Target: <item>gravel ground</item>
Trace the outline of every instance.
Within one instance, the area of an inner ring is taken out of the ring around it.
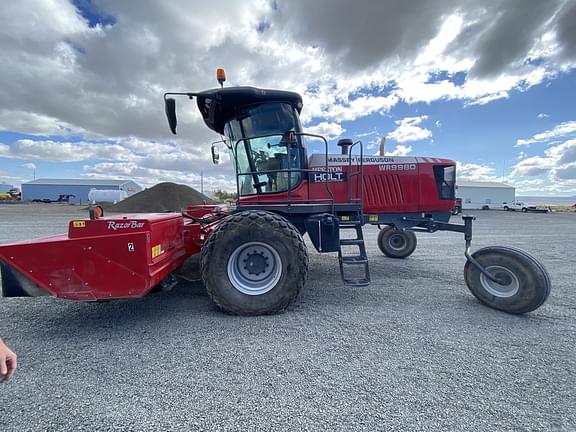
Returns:
[[[0,431],[72,430],[163,431],[176,430],[303,431],[307,430],[364,431],[557,431],[576,431],[576,318],[576,298],[572,283],[575,273],[576,214],[528,214],[488,211],[478,213],[473,246],[510,245],[524,248],[539,258],[551,273],[554,288],[546,305],[526,316],[513,316],[481,306],[468,291],[462,279],[464,236],[452,233],[418,234],[419,246],[411,257],[402,261],[386,258],[376,249],[376,227],[365,229],[373,281],[369,287],[347,288],[340,282],[336,256],[311,252],[309,281],[297,303],[282,315],[252,318],[230,317],[216,311],[200,285],[188,285],[138,300],[103,303],[82,303],[46,298],[0,299],[0,333],[19,354],[19,369],[12,381],[0,387]],[[0,205],[1,243],[65,231],[67,221],[79,213],[78,207]]]

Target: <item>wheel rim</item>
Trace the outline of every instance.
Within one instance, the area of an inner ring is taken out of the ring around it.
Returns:
[[[388,244],[391,249],[398,251],[404,250],[406,246],[407,242],[405,237],[403,235],[399,234],[392,234],[388,240]]]
[[[481,272],[480,279],[482,285],[485,290],[494,296],[502,298],[506,298],[514,296],[519,290],[520,284],[518,279],[515,274],[505,267],[497,266],[489,266],[485,268],[491,274],[505,283],[501,284],[491,280],[482,273]]]
[[[227,270],[229,279],[233,286],[239,291],[248,295],[262,295],[274,288],[280,279],[282,272],[282,262],[279,255],[276,250],[266,243],[258,242],[250,242],[240,246],[233,252],[228,261]]]

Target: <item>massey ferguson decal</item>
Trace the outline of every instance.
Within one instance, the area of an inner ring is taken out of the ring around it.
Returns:
[[[119,222],[115,221],[108,221],[108,223],[107,228],[110,230],[135,229],[144,227],[144,222],[132,221]]]
[[[391,163],[396,162],[394,157],[369,156],[368,156],[363,156],[362,160],[364,164],[368,164]],[[349,162],[348,156],[337,156],[329,155],[328,160],[329,164],[334,163],[343,164]],[[360,162],[360,157],[356,156],[351,156],[351,163],[356,164]]]
[[[415,165],[419,162],[416,157],[402,156],[362,156],[362,165],[382,165],[402,166],[402,168],[393,168],[390,170],[398,170],[415,169]],[[360,156],[353,156],[349,157],[345,155],[333,155],[328,155],[328,166],[344,166],[350,163],[354,166],[360,165]],[[313,170],[319,167],[326,167],[326,156],[317,153],[310,156],[309,165]],[[412,166],[412,168],[405,168],[407,165]],[[382,170],[388,170],[386,167]]]
[[[360,156],[353,156],[349,157],[345,155],[328,155],[328,166],[326,166],[326,156],[319,154],[314,154],[310,157],[309,164],[310,169],[314,171],[321,171],[322,173],[311,172],[309,176],[310,182],[321,182],[325,181],[332,182],[341,182],[346,180],[346,173],[343,172],[343,167],[348,166],[350,163],[354,171],[360,165]],[[416,171],[418,162],[423,162],[414,157],[400,156],[362,156],[362,165],[369,166],[378,165],[378,170],[382,172]]]

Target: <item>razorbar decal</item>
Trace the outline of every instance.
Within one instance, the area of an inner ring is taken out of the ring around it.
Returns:
[[[108,221],[108,226],[106,227],[110,230],[126,229],[130,229],[143,228],[144,226],[144,222],[134,221],[119,222],[115,221]]]

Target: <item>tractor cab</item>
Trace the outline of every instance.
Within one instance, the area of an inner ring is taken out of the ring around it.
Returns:
[[[289,191],[299,185],[304,177],[306,158],[299,115],[302,108],[301,96],[293,92],[261,89],[250,87],[231,87],[209,90],[189,96],[196,96],[198,108],[207,126],[225,137],[224,141],[232,154],[237,178],[239,196],[270,194]],[[171,118],[169,103],[167,101],[167,115]]]
[[[239,196],[255,195],[285,192],[299,184],[302,178],[303,162],[306,160],[301,137],[302,129],[299,116],[302,105],[301,97],[297,93],[271,90],[266,90],[249,87],[238,87],[212,90],[203,93],[197,97],[197,104],[205,122],[211,129],[223,135],[233,157],[238,186]]]
[[[271,102],[260,105],[248,107],[226,123],[224,129],[226,140],[234,158],[240,196],[281,192],[285,192],[299,184],[302,178],[302,162],[306,160],[301,142],[301,127],[296,110],[290,105],[284,102]]]

